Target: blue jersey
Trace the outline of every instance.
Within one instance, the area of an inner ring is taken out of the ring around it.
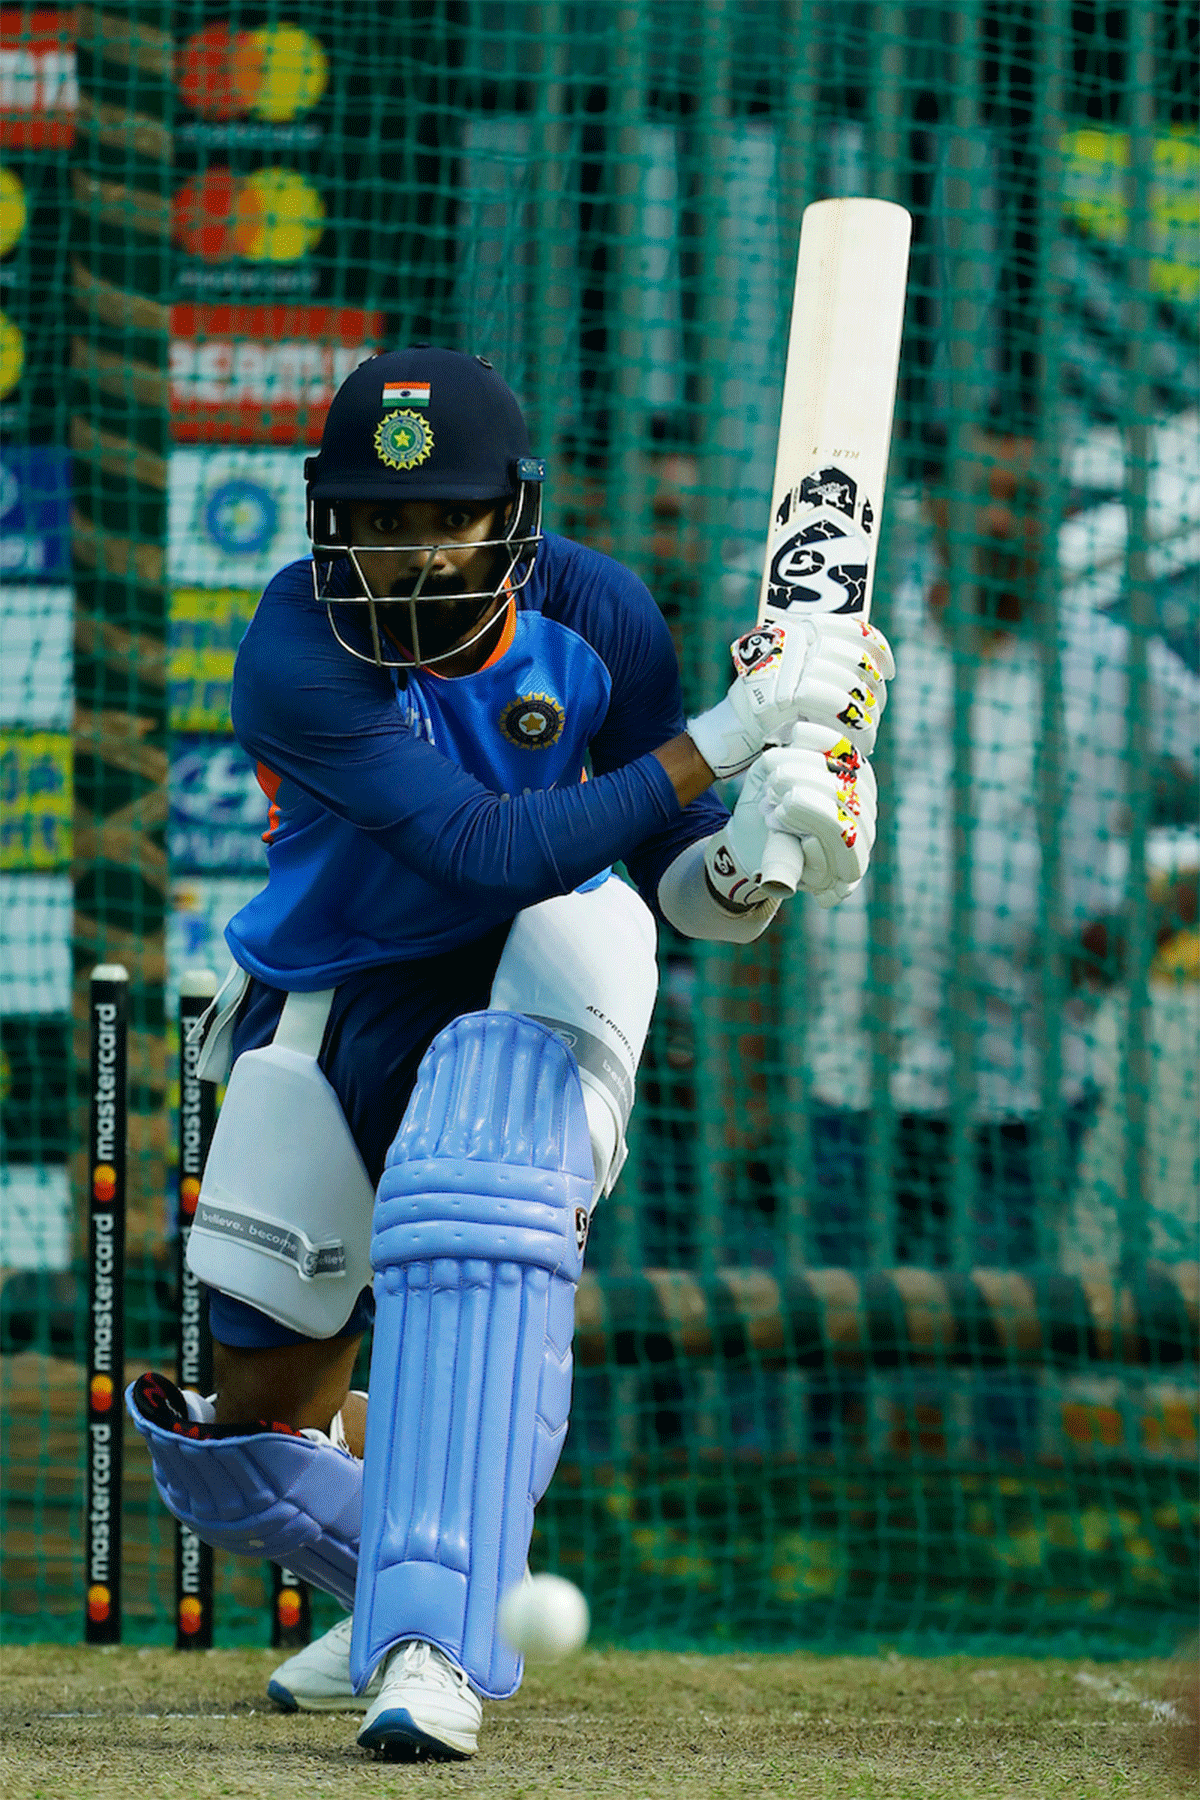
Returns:
[[[357,969],[440,954],[477,939],[526,906],[578,887],[620,858],[652,907],[661,873],[688,843],[718,830],[728,814],[711,793],[682,810],[654,750],[685,729],[678,669],[670,634],[648,590],[628,569],[602,554],[547,533],[528,584],[514,597],[496,652],[476,674],[446,679],[429,670],[387,670],[357,661],[335,639],[307,559],[286,567],[269,583],[240,647],[233,682],[232,724],[270,799],[267,887],[232,920],[226,935],[237,962],[272,986],[303,991],[333,986]]]

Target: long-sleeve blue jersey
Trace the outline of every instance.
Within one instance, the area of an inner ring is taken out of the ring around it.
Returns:
[[[387,671],[356,659],[336,641],[306,558],[285,568],[268,585],[238,652],[233,683],[233,726],[270,800],[267,887],[233,918],[226,935],[236,962],[273,986],[304,992],[335,985],[354,970],[441,953],[471,941],[524,907],[577,887],[620,858],[652,907],[661,873],[686,845],[719,829],[728,814],[711,792],[682,810],[654,750],[685,729],[678,669],[671,637],[648,590],[628,569],[596,551],[547,533],[528,583],[514,598],[497,651],[476,674],[446,679],[428,670]]]

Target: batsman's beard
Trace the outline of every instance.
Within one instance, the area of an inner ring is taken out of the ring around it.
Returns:
[[[481,594],[468,588],[465,578],[458,574],[421,581],[418,576],[398,578],[392,582],[388,597],[375,600],[379,627],[412,659],[423,664],[445,656],[478,632],[498,606],[500,597],[491,585],[497,559],[489,559],[492,563],[485,586],[492,589]],[[410,597],[418,586],[420,590],[415,600]]]
[[[489,611],[497,605],[494,598],[479,600],[440,600],[423,596],[412,607],[401,604],[376,603],[380,627],[408,655],[424,663],[446,655],[483,624]],[[415,631],[412,616],[413,610],[416,614]]]

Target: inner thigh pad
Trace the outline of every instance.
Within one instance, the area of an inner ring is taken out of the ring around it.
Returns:
[[[187,1251],[188,1267],[201,1281],[255,1307],[282,1326],[310,1338],[327,1339],[340,1333],[368,1279],[373,1188],[335,1092],[313,1057],[274,1043],[242,1055],[235,1062],[207,1161]]]

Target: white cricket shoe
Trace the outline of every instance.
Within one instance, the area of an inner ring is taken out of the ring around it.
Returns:
[[[420,1640],[412,1640],[398,1646],[384,1662],[382,1688],[370,1708],[357,1737],[358,1745],[390,1759],[465,1759],[475,1754],[483,1707],[464,1674],[441,1651]]]
[[[355,1695],[349,1669],[352,1614],[348,1616],[275,1669],[267,1685],[268,1698],[285,1711],[346,1712],[364,1712],[381,1689],[383,1676],[382,1665],[374,1674],[363,1694]]]

